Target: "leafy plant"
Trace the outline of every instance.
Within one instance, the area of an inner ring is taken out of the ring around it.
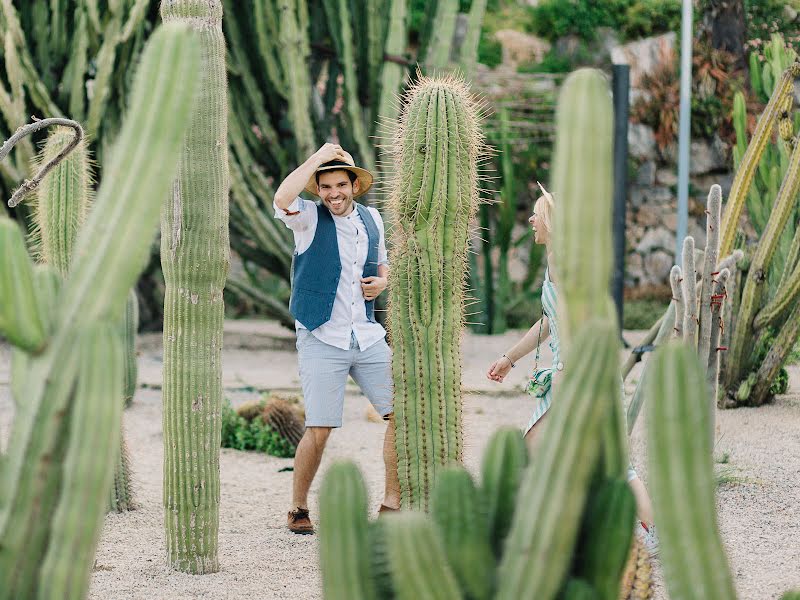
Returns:
[[[221,446],[225,448],[232,448],[238,450],[263,452],[270,455],[282,458],[294,458],[296,447],[283,438],[280,433],[265,424],[260,414],[249,421],[238,414],[231,405],[230,401],[226,399],[222,406],[221,419]]]

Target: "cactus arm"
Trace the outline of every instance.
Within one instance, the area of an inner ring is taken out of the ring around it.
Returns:
[[[467,78],[471,78],[474,74],[475,65],[477,61],[478,50],[483,20],[487,4],[486,0],[472,0],[468,17],[467,32],[460,48],[459,57],[458,61]]]
[[[648,381],[648,440],[649,472],[657,525],[661,542],[661,558],[670,598],[703,598],[709,600],[732,600],[736,597],[731,574],[718,528],[715,505],[715,483],[711,437],[707,435],[710,417],[704,372],[693,349],[674,341],[657,352],[653,359],[653,372]]]
[[[674,265],[670,272],[670,284],[672,292],[672,299],[674,303],[675,313],[678,317],[675,321],[672,331],[672,337],[679,339],[683,339],[683,317],[685,313],[685,306],[682,283],[683,278],[683,274],[681,269],[678,265]]]
[[[437,0],[435,16],[430,17],[433,19],[430,38],[424,62],[426,71],[430,73],[443,69],[449,64],[450,56],[458,9],[459,5],[458,0]]]
[[[770,388],[794,347],[800,337],[800,302],[796,302],[780,332],[773,342],[767,355],[759,367],[756,376],[756,381],[749,396],[749,404],[758,406],[770,399]]]
[[[348,461],[333,464],[326,474],[320,490],[320,564],[326,600],[365,600],[378,599],[370,567],[370,554],[367,515],[367,491],[362,477],[356,466]]]
[[[14,193],[8,203],[9,207],[16,207],[23,197],[38,186],[43,178],[65,158],[83,139],[83,128],[76,122],[68,119],[58,118],[50,118],[33,122],[19,128],[0,148],[0,162],[4,159],[18,142],[27,136],[47,127],[58,125],[71,128],[75,131],[74,139],[68,144],[55,156],[42,165],[33,178],[24,182]]]
[[[267,75],[276,93],[285,95],[285,79],[281,64],[275,54],[280,52],[280,42],[276,45],[275,40],[279,40],[280,30],[272,6],[271,0],[254,0],[252,17],[254,22],[259,53],[265,65]],[[228,19],[236,18],[229,14]]]
[[[577,335],[565,361],[570,367],[559,382],[547,427],[535,460],[527,467],[517,500],[525,509],[515,511],[511,532],[506,541],[498,578],[497,600],[510,600],[520,598],[551,598],[557,592],[570,565],[579,525],[591,478],[600,457],[603,428],[614,403],[619,403],[618,339],[615,325],[597,319],[586,324]],[[591,394],[584,393],[587,388],[592,390]]]
[[[726,268],[719,272],[714,282],[711,303],[711,314],[712,324],[709,338],[709,352],[707,360],[707,381],[710,397],[711,430],[712,440],[715,433],[715,425],[716,408],[719,392],[720,354],[724,349],[720,344],[725,319],[724,306],[727,293],[727,283],[730,277],[730,271]],[[701,363],[703,359],[701,354]]]
[[[93,94],[89,102],[86,124],[87,132],[93,136],[97,133],[111,92],[111,79],[114,71],[117,49],[121,41],[120,36],[122,24],[120,14],[111,18],[107,24],[103,33],[103,42],[96,57],[97,73],[94,79]]]
[[[724,214],[720,244],[720,254],[724,256],[730,253],[733,249],[734,240],[745,197],[751,185],[754,174],[761,157],[770,139],[773,125],[779,113],[779,108],[785,96],[792,93],[794,80],[800,75],[800,61],[791,65],[783,74],[780,80],[776,85],[768,104],[758,121],[755,131],[741,162],[741,166],[737,171],[729,194],[727,207]]]
[[[399,105],[397,98],[406,70],[404,66],[393,61],[384,61],[381,74],[380,91],[380,98],[377,110],[376,119],[386,123],[393,123],[398,115]],[[389,0],[391,4],[387,35],[385,45],[385,54],[394,57],[401,55],[405,50],[407,31],[407,0]]]
[[[86,592],[96,544],[101,530],[108,492],[112,479],[114,453],[120,438],[122,404],[108,399],[122,397],[122,345],[116,325],[98,324],[84,332],[78,347],[79,361],[77,384],[69,421],[69,439],[64,460],[62,489],[52,522],[49,543],[39,580],[47,583],[38,596],[42,600],[59,600],[63,598],[82,598]],[[85,519],[84,514],[94,515],[92,522]]]
[[[151,0],[134,0],[127,18],[122,28],[119,39],[119,43],[123,43],[127,42],[141,24]]]
[[[31,353],[39,353],[44,347],[47,340],[44,316],[36,300],[33,266],[28,255],[22,235],[17,224],[4,216],[0,221],[0,253],[5,263],[0,271],[0,333],[14,346]]]
[[[630,550],[636,513],[636,501],[629,484],[623,477],[602,481],[589,497],[583,519],[576,556],[576,563],[572,570],[572,575],[581,578],[597,590],[599,598],[606,600],[618,600],[621,580]]]
[[[77,10],[77,29],[74,35],[74,43],[71,53],[68,70],[71,74],[69,85],[69,115],[78,122],[84,121],[85,112],[85,79],[87,69],[89,36],[88,31],[88,18],[84,10]]]
[[[445,559],[444,547],[435,527],[424,514],[415,512],[403,512],[386,519],[386,532],[387,552],[391,568],[391,575],[398,600],[416,600],[423,598],[434,600],[458,600],[462,598],[455,576]]]
[[[645,364],[641,375],[638,381],[632,398],[628,407],[626,416],[628,437],[631,435],[645,398],[646,382],[649,376],[652,360],[648,360]],[[672,302],[668,308],[663,321],[654,342],[657,347],[665,343],[673,337],[674,329],[680,320],[675,318],[677,310],[677,302]]]
[[[713,326],[712,307],[712,300],[714,280],[718,274],[715,269],[718,259],[722,195],[720,185],[713,184],[709,193],[707,202],[706,245],[704,255],[703,277],[701,283],[699,311],[700,327],[698,343],[698,351],[702,364],[707,364],[712,353],[716,355],[716,350],[711,348],[711,330]]]
[[[741,304],[732,341],[729,360],[731,368],[726,374],[726,384],[729,389],[744,370],[744,355],[752,334],[751,327],[765,290],[767,279],[767,272],[779,240],[787,222],[793,213],[797,197],[800,192],[800,144],[797,144],[790,158],[790,164],[777,196],[768,222],[752,260],[742,295]],[[796,65],[800,74],[800,63]]]
[[[298,21],[298,6],[303,0],[280,0],[277,5],[280,12],[280,32],[279,37],[281,46],[280,55],[283,59],[288,91],[289,114],[297,143],[297,158],[300,163],[313,153],[316,148],[313,126],[311,120],[311,84],[306,64],[308,56],[303,51],[304,47],[303,38],[309,34],[300,28]],[[349,10],[340,17],[349,21]]]
[[[579,69],[566,79],[560,92],[556,120],[557,132],[553,165],[553,191],[555,206],[553,239],[555,259],[554,269],[559,292],[559,338],[566,350],[579,324],[592,317],[603,317],[613,322],[616,313],[608,291],[612,265],[611,217],[612,183],[612,139],[613,112],[607,80],[601,72],[593,69]],[[580,168],[584,176],[575,177],[575,168]]]
[[[461,467],[452,467],[440,471],[431,499],[431,513],[444,545],[445,556],[465,596],[477,600],[487,600],[491,597],[494,584],[495,563],[490,543],[487,517],[480,504],[480,497],[469,473]]]
[[[495,555],[499,559],[502,554],[503,544],[510,529],[522,476],[528,461],[528,455],[524,440],[517,429],[508,428],[498,430],[491,438],[483,456],[481,468],[482,479],[481,491],[487,516],[491,542]]]
[[[697,309],[697,279],[695,257],[694,253],[695,247],[694,239],[690,236],[687,236],[684,241],[682,255],[682,280],[681,284],[683,293],[684,312],[683,317],[683,341],[696,349],[698,324]]]
[[[653,325],[641,341],[641,346],[652,344],[656,338],[661,328],[665,318],[664,313]],[[635,352],[631,352],[622,367],[622,376],[625,380],[635,365],[640,359],[640,355]],[[669,310],[669,306],[665,312],[665,313]]]
[[[757,315],[754,321],[754,328],[761,329],[770,325],[778,321],[783,314],[795,303],[800,295],[800,263],[798,263],[791,274],[779,289],[774,297]],[[800,226],[798,230],[800,233]]]

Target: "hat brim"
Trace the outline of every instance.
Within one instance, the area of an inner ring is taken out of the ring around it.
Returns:
[[[319,168],[309,180],[305,188],[306,191],[315,196],[319,196],[316,178],[316,174],[327,171],[346,170],[354,173],[359,183],[359,191],[353,195],[355,199],[367,193],[374,183],[373,175],[367,170],[359,167],[347,165],[327,165]]]

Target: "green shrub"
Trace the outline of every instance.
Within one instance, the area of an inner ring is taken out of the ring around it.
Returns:
[[[679,31],[681,24],[681,0],[639,0],[632,3],[628,7],[620,30],[624,40],[638,39],[670,31]]]
[[[572,0],[568,1],[560,0],[544,0],[531,10],[531,19],[530,28],[533,33],[552,42],[561,37],[568,35],[575,35],[586,40],[595,39],[597,27],[611,27],[618,30],[621,24],[623,15],[630,4],[632,0]]]
[[[655,299],[650,300],[633,300],[624,302],[623,307],[623,328],[633,330],[645,330],[650,328],[664,313],[668,306],[668,302]]]
[[[484,28],[481,33],[478,49],[478,62],[491,68],[494,68],[502,63],[502,45],[494,37],[492,33],[490,33]]]
[[[236,413],[229,400],[225,400],[222,408],[221,443],[222,447],[240,450],[251,450],[265,453],[282,458],[289,458],[294,457],[296,448],[284,439],[275,431],[264,423],[261,417],[257,416],[250,422]]]

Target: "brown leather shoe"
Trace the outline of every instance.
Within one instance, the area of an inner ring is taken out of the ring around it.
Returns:
[[[379,507],[378,513],[391,512],[397,512],[401,509],[395,508],[393,508],[384,504],[381,504],[380,509]]]
[[[314,534],[314,527],[309,517],[309,510],[298,507],[296,509],[288,513],[288,527],[290,531],[296,534]]]

